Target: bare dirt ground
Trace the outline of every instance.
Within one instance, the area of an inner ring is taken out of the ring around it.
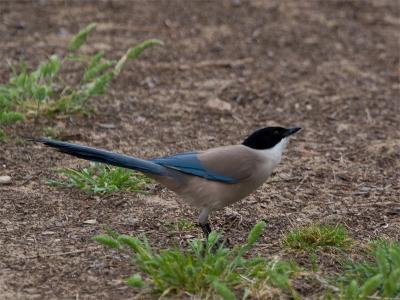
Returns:
[[[397,1],[265,1],[261,0],[223,1],[42,1],[0,0],[0,82],[5,83],[10,75],[7,61],[25,60],[33,67],[52,53],[64,54],[71,36],[93,20],[99,25],[83,50],[91,53],[100,49],[116,59],[129,47],[147,38],[160,38],[166,46],[151,49],[124,70],[107,95],[91,102],[98,112],[88,117],[77,115],[53,119],[42,118],[37,124],[30,120],[6,130],[16,138],[0,145],[0,175],[12,176],[12,185],[0,186],[0,299],[130,299],[136,295],[120,280],[135,272],[129,260],[93,243],[90,237],[101,232],[101,225],[106,224],[126,234],[146,233],[154,247],[167,247],[200,235],[200,230],[195,228],[182,232],[173,231],[168,224],[182,217],[195,221],[198,213],[177,205],[175,195],[157,186],[149,196],[121,192],[110,196],[91,196],[77,190],[48,187],[46,180],[55,176],[55,168],[85,165],[84,162],[24,141],[17,137],[42,135],[44,127],[56,127],[63,139],[147,158],[188,150],[238,143],[252,130],[269,125],[300,126],[304,128],[291,142],[283,162],[269,182],[242,202],[212,216],[213,225],[224,231],[233,243],[243,241],[250,228],[260,219],[266,219],[269,225],[256,250],[264,256],[285,254],[280,243],[282,234],[294,227],[311,223],[344,223],[354,239],[361,243],[381,236],[400,240],[400,160],[399,5]],[[209,107],[207,101],[219,99],[232,105],[225,110]],[[303,296],[316,297],[319,288],[300,286]],[[335,260],[323,256],[320,263],[328,270],[335,271]],[[87,219],[97,219],[96,225],[84,225]],[[114,124],[115,128],[104,128],[103,124]]]

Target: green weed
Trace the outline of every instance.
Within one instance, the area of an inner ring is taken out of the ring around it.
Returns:
[[[291,231],[284,237],[283,244],[290,249],[311,252],[315,252],[316,250],[329,248],[344,249],[351,245],[351,241],[344,226],[340,225],[325,225],[316,224],[304,227],[297,228]]]
[[[387,241],[383,240],[379,240],[372,243],[365,259],[361,261],[346,260],[344,263],[345,270],[338,280],[341,284],[338,294],[339,299],[348,300],[355,300],[368,299],[372,297],[376,299],[393,299],[400,296],[400,243]]]
[[[45,136],[53,139],[57,139],[59,138],[63,131],[63,129],[58,127],[44,127],[42,131],[43,131],[43,136]]]
[[[87,168],[77,169],[68,168],[59,170],[59,173],[66,179],[62,180],[49,180],[47,184],[58,186],[79,188],[89,193],[109,193],[122,190],[125,190],[133,192],[145,192],[146,185],[150,183],[151,179],[141,174],[133,172],[123,168],[112,167],[102,164],[91,163]]]
[[[328,249],[333,249],[342,251],[350,246],[352,241],[348,236],[346,229],[341,225],[334,225],[336,226],[328,225],[314,224],[311,225],[294,229],[284,236],[283,243],[284,246],[292,250],[301,251],[308,253],[313,272],[317,272],[319,270],[318,261],[318,251],[324,251]]]
[[[180,219],[176,220],[167,221],[166,224],[169,227],[173,230],[176,231],[183,231],[190,230],[196,227],[194,223],[191,221],[185,218],[178,218]]]
[[[8,139],[6,134],[3,129],[0,128],[0,142],[7,142]]]
[[[267,260],[260,257],[244,257],[253,247],[261,235],[265,227],[265,222],[260,222],[251,230],[246,243],[232,249],[228,249],[218,245],[219,235],[213,231],[205,243],[198,239],[192,240],[188,249],[184,250],[178,248],[161,250],[157,251],[153,250],[145,237],[141,238],[123,235],[108,234],[94,237],[95,241],[105,246],[132,254],[134,263],[141,272],[128,278],[125,282],[130,286],[141,289],[146,293],[155,293],[162,296],[195,295],[201,297],[215,298],[217,296],[223,299],[236,299],[240,295],[241,300],[250,297],[264,297],[278,294],[298,298],[297,294],[291,284],[291,278],[300,270],[295,263],[276,259]]]
[[[0,113],[0,123],[6,125],[14,123],[20,121],[24,119],[24,115],[20,113],[16,112],[11,112],[3,111],[1,112]]]
[[[99,52],[92,55],[79,55],[78,52],[80,48],[86,41],[90,33],[95,30],[96,24],[92,23],[78,33],[70,42],[68,55],[63,58],[53,55],[47,60],[42,63],[34,71],[29,71],[27,66],[22,62],[18,68],[12,66],[13,72],[8,83],[0,86],[0,126],[9,125],[32,116],[36,117],[43,112],[50,114],[58,113],[87,112],[87,103],[90,98],[104,94],[112,80],[121,72],[127,61],[135,59],[146,49],[153,46],[163,44],[158,40],[148,40],[130,49],[117,61],[106,58],[103,53]],[[84,66],[85,70],[81,78],[77,80],[75,85],[69,87],[60,72],[70,62],[78,62]]]

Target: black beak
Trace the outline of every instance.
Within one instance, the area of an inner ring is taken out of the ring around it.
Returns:
[[[300,130],[302,129],[298,127],[294,127],[296,128],[290,128],[286,130],[285,137],[287,137],[299,131]]]

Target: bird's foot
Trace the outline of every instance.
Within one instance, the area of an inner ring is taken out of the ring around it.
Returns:
[[[216,240],[211,249],[211,250],[214,254],[218,249],[222,247],[226,248],[230,248],[231,244],[228,238],[224,238],[226,239],[220,237],[218,240]],[[202,228],[205,240],[204,243],[204,250],[205,250],[209,247],[208,242],[209,244],[209,236],[212,230],[210,224],[208,223],[204,224],[200,224],[198,225]]]
[[[216,251],[217,249],[222,247],[223,248],[230,248],[231,246],[230,242],[228,238],[222,238],[218,239],[213,248],[215,248]]]
[[[201,228],[203,232],[204,236],[206,239],[207,241],[209,234],[210,234],[212,230],[210,224],[208,223],[204,224],[199,224],[199,225]]]

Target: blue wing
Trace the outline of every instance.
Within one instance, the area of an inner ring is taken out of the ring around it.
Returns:
[[[171,156],[163,157],[150,160],[152,162],[163,166],[167,168],[174,169],[184,173],[204,178],[209,180],[218,181],[231,184],[238,181],[234,178],[218,174],[204,167],[200,161],[197,156],[197,152],[184,152],[186,153],[181,153]]]

